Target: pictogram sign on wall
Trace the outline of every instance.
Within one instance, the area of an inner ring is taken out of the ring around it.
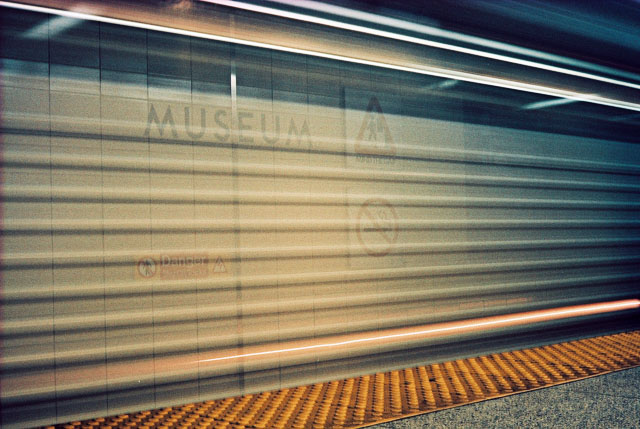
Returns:
[[[356,139],[354,148],[356,153],[371,155],[381,155],[394,156],[396,152],[396,148],[383,112],[377,97],[371,96],[363,121]]]
[[[364,202],[361,206],[357,216],[357,234],[359,242],[368,254],[377,257],[384,256],[390,253],[398,238],[398,216],[394,208],[387,200],[379,198],[373,198]]]

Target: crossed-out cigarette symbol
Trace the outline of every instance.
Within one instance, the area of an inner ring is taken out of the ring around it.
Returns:
[[[390,253],[398,237],[398,216],[393,206],[386,200],[379,198],[373,198],[364,202],[360,208],[357,218],[357,234],[359,242],[368,254],[377,257],[384,256]]]

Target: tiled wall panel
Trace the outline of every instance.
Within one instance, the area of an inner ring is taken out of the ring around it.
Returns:
[[[330,379],[375,368],[376,346],[340,348],[315,347],[348,338],[380,336],[392,329],[541,308],[637,297],[639,227],[640,151],[634,144],[579,135],[533,131],[524,116],[520,128],[498,126],[474,116],[476,103],[487,97],[480,85],[469,87],[440,78],[415,76],[367,67],[143,30],[2,9],[2,258],[2,416],[4,427],[39,425],[177,404]]]

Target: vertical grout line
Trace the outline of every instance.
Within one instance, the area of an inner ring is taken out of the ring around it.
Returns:
[[[4,170],[5,166],[4,159],[4,132],[0,132],[0,230],[4,231],[4,204],[5,199],[4,184]],[[0,366],[4,361],[4,321],[3,306],[0,304]],[[4,130],[3,118],[4,108],[3,95],[4,97],[4,70],[0,76],[0,130]],[[0,302],[4,302],[4,279],[3,270],[0,270]],[[4,256],[4,232],[0,236],[0,266],[3,266]],[[3,422],[3,415],[0,411],[0,426]],[[2,63],[4,68],[4,58],[0,58],[0,62]],[[0,377],[3,371],[0,368]]]
[[[199,330],[199,296],[198,291],[200,282],[195,282],[195,293],[196,301],[195,305],[196,317],[196,340],[197,366],[196,370],[197,388],[197,396],[199,400],[201,397],[200,372],[200,353]],[[196,219],[196,190],[195,159],[195,142],[193,139],[191,143],[192,151],[192,167],[191,174],[193,197],[193,219]],[[193,74],[193,43],[194,39],[190,37],[189,39],[190,55],[190,80],[191,110],[193,113],[193,117],[195,117],[195,113],[193,97],[193,85],[194,81]],[[194,227],[194,249],[198,252],[197,230]],[[210,263],[209,258],[210,254],[207,257],[207,263]],[[185,117],[185,126],[187,126],[186,121]]]
[[[342,167],[345,172],[349,170],[349,146],[347,128],[347,118],[345,64],[336,64],[336,69],[339,79],[339,98],[341,117],[341,125],[342,151]],[[351,220],[351,211],[349,198],[350,192],[350,185],[348,181],[342,185],[344,194],[343,207],[340,214],[346,226],[344,230],[346,235],[344,239],[347,247],[346,268],[350,272],[353,267],[351,257],[352,252],[351,247],[351,237],[356,231]],[[345,290],[343,297],[347,302],[349,293]],[[350,316],[348,313],[345,317],[347,321],[347,326],[350,322]]]
[[[49,124],[48,136],[49,142],[49,180],[50,198],[49,202],[50,216],[51,257],[51,293],[52,315],[53,356],[53,369],[55,408],[56,422],[58,422],[58,417],[59,413],[58,406],[57,373],[57,353],[56,340],[55,317],[55,276],[54,253],[53,213],[53,190],[52,139],[51,108],[51,48],[50,25],[51,15],[46,15],[47,23],[47,38],[48,82],[48,102]]]
[[[234,256],[233,271],[236,296],[237,349],[240,356],[244,353],[244,328],[243,323],[241,266],[242,262],[240,248],[241,244],[240,239],[239,187],[238,178],[238,147],[239,139],[237,123],[238,119],[237,94],[237,76],[236,53],[236,45],[230,45],[230,72],[231,114],[232,158],[233,211],[234,227],[233,231],[235,252]],[[244,394],[245,387],[244,368],[244,363],[240,360],[238,365],[239,387],[240,393]],[[232,16],[232,27],[234,23]]]
[[[342,144],[343,158],[343,167],[344,171],[348,171],[349,167],[349,158],[348,147],[349,149],[347,130],[346,92],[342,69],[342,65],[338,70],[340,81],[340,100],[341,122],[343,145]],[[354,231],[350,219],[349,192],[348,186],[344,186],[344,209],[343,214],[346,227],[346,240],[347,248],[351,248],[351,236]],[[351,263],[351,251],[348,251],[346,260],[347,264],[347,269],[350,270],[352,266]]]
[[[107,350],[107,307],[106,303],[107,299],[106,293],[107,285],[107,277],[105,259],[105,223],[104,190],[105,185],[104,174],[104,146],[103,129],[102,106],[102,59],[101,55],[102,51],[102,41],[101,36],[103,24],[98,22],[98,79],[98,94],[100,122],[99,121],[100,131],[100,139],[101,143],[100,147],[101,157],[100,155],[101,167],[101,206],[102,228],[102,257],[103,289],[104,342],[104,364],[105,386],[105,399],[107,411],[109,414],[109,394]]]
[[[348,134],[347,129],[347,118],[345,64],[338,64],[337,71],[339,75],[340,106],[341,116],[342,160],[343,162],[342,167],[345,172],[349,171],[350,166]],[[346,226],[345,231],[346,236],[344,238],[347,247],[346,258],[346,270],[351,271],[353,267],[352,260],[351,239],[352,235],[357,233],[351,218],[350,195],[353,190],[348,181],[342,185],[344,194],[343,207],[341,214],[343,220]],[[346,289],[343,293],[343,298],[346,302],[349,297],[349,293]],[[351,322],[351,314],[345,316],[347,327]]]
[[[273,51],[269,51],[269,71],[268,75],[270,80],[269,84],[270,88],[270,114],[275,118],[276,114],[275,110],[274,89],[274,66]],[[276,323],[278,335],[277,340],[278,345],[282,342],[281,337],[281,329],[280,324],[282,315],[280,302],[281,298],[280,291],[280,285],[276,285],[276,290],[275,294],[276,298],[277,316]],[[273,188],[273,192],[277,190],[275,175],[276,154],[277,150],[274,143],[269,151],[271,162],[271,181]],[[278,357],[278,388],[282,388],[282,360]],[[273,245],[278,249],[280,233],[276,229],[273,233]],[[279,258],[277,249],[274,258],[276,270],[276,275],[280,275]],[[273,213],[277,219],[278,203],[276,198]]]
[[[153,239],[152,216],[152,205],[150,196],[152,191],[151,176],[151,133],[147,138],[147,161],[148,183],[148,216],[150,253],[153,254]],[[155,339],[155,325],[154,321],[155,317],[154,298],[154,280],[151,281],[151,322],[152,356],[153,378],[153,393],[154,407],[157,406],[156,375],[156,367],[155,352],[156,348]],[[150,112],[149,81],[149,30],[145,31],[146,44],[145,48],[146,56],[146,66],[147,112]]]

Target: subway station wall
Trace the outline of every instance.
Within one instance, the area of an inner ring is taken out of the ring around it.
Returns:
[[[597,128],[578,104],[551,113],[517,109],[543,96],[167,34],[2,9],[2,416],[4,427],[39,425],[271,389],[358,373],[359,363],[384,351],[416,349],[421,341],[317,349],[312,344],[377,335],[387,329],[638,296],[640,153],[636,135],[627,135],[613,122]]]

